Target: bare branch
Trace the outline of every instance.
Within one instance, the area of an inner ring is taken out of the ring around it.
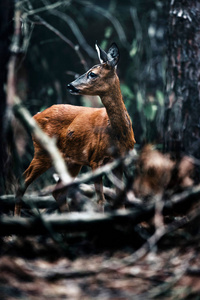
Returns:
[[[109,11],[102,8],[96,5],[95,5],[88,1],[76,0],[76,2],[78,2],[82,5],[86,6],[100,14],[104,16],[103,17],[107,18],[113,25],[118,35],[118,36],[122,43],[123,44],[129,47],[129,43],[128,42],[124,31],[120,23]]]
[[[193,209],[190,214],[187,215],[187,217],[184,217],[178,220],[173,222],[166,226],[163,226],[157,229],[153,235],[144,243],[144,245],[135,252],[129,256],[125,257],[124,259],[118,260],[114,259],[114,260],[110,259],[110,260],[104,262],[99,271],[101,270],[101,271],[105,269],[110,269],[119,270],[125,267],[132,265],[145,256],[148,252],[152,250],[161,238],[170,233],[189,223],[200,215],[200,206],[199,204],[198,208]],[[187,269],[187,266],[184,270],[185,273]]]
[[[89,55],[93,58],[96,58],[96,53],[90,46],[85,39],[75,21],[68,15],[60,11],[54,9],[49,11],[49,13],[53,15],[58,17],[66,23],[67,23],[70,28],[76,37],[79,43],[85,51]],[[43,2],[45,5],[49,5],[49,2],[45,0],[43,0]]]
[[[77,54],[79,58],[81,63],[86,71],[87,69],[88,71],[88,67],[87,63],[79,49],[79,46],[74,44],[71,40],[70,40],[58,30],[50,24],[47,22],[40,16],[36,14],[36,10],[34,10],[32,5],[30,1],[26,1],[28,2],[28,6],[30,10],[26,10],[26,14],[25,12],[22,16],[22,20],[23,18],[24,22],[27,22],[27,20],[33,24],[38,24],[43,25],[53,32],[61,39],[71,47]],[[48,10],[49,6],[52,9],[56,8],[52,5],[48,5],[44,7],[43,6],[44,10]],[[29,11],[31,11],[35,21],[29,19]],[[59,1],[61,2],[57,2],[58,6],[66,2]],[[68,3],[71,1],[65,1]]]
[[[49,10],[54,9],[62,5],[66,4],[70,4],[71,0],[66,0],[62,1],[59,1],[55,3],[47,5],[49,6],[44,6],[40,8],[34,9],[32,9],[28,11],[23,13],[22,18],[27,18],[27,16],[35,15],[36,14]]]
[[[34,135],[37,140],[47,152],[51,158],[54,166],[60,177],[61,181],[65,184],[70,184],[68,183],[72,181],[72,178],[67,170],[66,164],[65,163],[56,145],[56,143],[55,139],[51,138],[44,133],[37,124],[36,122],[31,116],[27,109],[21,105],[20,99],[16,96],[14,97],[15,103],[13,109],[16,116],[17,117],[25,124],[25,126],[29,128],[30,132]]]
[[[137,12],[136,8],[132,7],[131,6],[130,11],[131,17],[135,28],[136,36],[138,42],[140,42],[142,39],[142,30],[139,20],[137,13]]]
[[[43,216],[43,222],[48,224],[49,223],[53,230],[63,231],[86,231],[88,232],[96,230],[97,232],[105,227],[116,224],[128,224],[134,226],[139,223],[149,220],[155,213],[155,205],[153,204],[146,206],[138,204],[133,210],[121,210],[106,214],[94,213],[75,213],[47,216]],[[133,254],[120,261],[116,264],[114,264],[117,269],[134,263],[148,253],[157,243],[163,236],[187,224],[200,215],[200,204],[187,215],[187,216],[173,222],[166,226],[164,225],[157,229],[155,233],[151,236],[143,246]],[[13,234],[17,233],[24,234],[43,234],[42,229],[39,224],[41,223],[37,218],[27,219],[2,217],[0,220],[0,234]],[[164,211],[168,211],[168,213],[177,208],[178,201],[181,206],[185,205],[185,201],[191,203],[193,198],[189,199],[183,198],[183,200],[179,194],[179,200],[173,205],[165,203]],[[51,202],[52,197],[47,197],[42,200],[43,201]],[[109,267],[114,263],[110,260]],[[104,268],[108,267],[107,263],[106,261]],[[9,201],[13,201],[11,197]],[[5,201],[4,196],[2,201]],[[27,201],[27,198],[23,199]],[[32,228],[33,223],[34,227]]]
[[[129,152],[126,156],[116,159],[112,162],[100,167],[94,171],[90,171],[82,175],[74,181],[72,181],[65,185],[61,184],[60,186],[58,185],[57,184],[56,190],[63,190],[63,193],[67,188],[72,187],[78,186],[82,183],[87,183],[92,180],[94,181],[96,179],[103,175],[107,175],[110,174],[111,171],[116,169],[118,167],[123,165],[125,167],[129,166],[131,164],[135,161],[136,161],[137,157],[135,150],[134,149],[130,151]],[[121,181],[120,184],[122,189],[124,186],[122,182]],[[53,188],[51,192],[55,191],[54,190]],[[113,180],[113,175],[112,178]],[[118,182],[119,184],[119,181],[117,181]]]
[[[119,211],[111,214],[93,213],[68,213],[49,215],[42,215],[43,222],[47,227],[51,227],[53,231],[58,232],[70,232],[85,231],[89,232],[93,231],[104,230],[106,231],[107,226],[114,223],[119,224],[124,224],[124,222],[130,222],[134,214],[133,212],[129,211]],[[14,234],[29,235],[45,234],[46,230],[44,226],[41,225],[41,216],[39,215],[36,217],[31,218],[9,217],[4,216],[0,218],[0,235]]]
[[[45,196],[41,193],[40,195],[36,195],[26,194],[23,196],[22,203],[22,207],[27,208],[33,207],[36,208],[40,209],[47,208],[54,206],[57,208],[57,203],[53,197],[52,195],[45,195]],[[11,195],[4,195],[0,196],[0,207],[13,210],[15,203],[15,195],[9,194]],[[92,184],[93,185],[79,184],[79,189],[82,195],[89,197],[87,198],[91,198],[94,196],[95,192],[94,185]],[[109,198],[114,198],[115,194],[114,190],[104,186],[103,190],[104,194]]]
[[[75,51],[79,58],[81,63],[84,67],[85,70],[89,70],[87,69],[89,68],[86,61],[80,51],[78,45],[72,44],[74,43],[65,36],[58,30],[47,22],[41,17],[37,15],[34,15],[35,20],[39,22],[39,23],[43,25],[53,32],[61,39],[71,47]]]
[[[8,107],[7,113],[9,121],[12,117],[12,109],[17,117],[28,127],[32,134],[34,134],[36,138],[51,157],[53,164],[57,171],[62,181],[66,184],[71,182],[71,177],[68,172],[64,161],[58,149],[57,149],[55,140],[50,138],[44,133],[42,131],[39,127],[36,122],[31,116],[29,112],[23,107],[21,106],[21,102],[19,98],[16,94],[15,77],[15,72],[17,55],[15,55],[19,52],[20,46],[20,37],[21,29],[20,22],[21,12],[16,4],[15,15],[15,30],[13,38],[13,42],[11,47],[12,55],[9,62],[8,69],[7,99]]]

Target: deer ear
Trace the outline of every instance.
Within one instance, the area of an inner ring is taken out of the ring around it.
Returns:
[[[100,63],[104,63],[108,61],[108,58],[106,52],[97,45],[97,44],[96,42],[95,47],[97,51],[98,56],[100,61]]]
[[[109,49],[107,55],[108,60],[108,64],[113,67],[116,67],[119,61],[120,55],[119,50],[116,44],[114,42]]]

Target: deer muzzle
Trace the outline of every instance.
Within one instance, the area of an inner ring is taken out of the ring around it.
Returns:
[[[67,85],[67,88],[70,93],[75,95],[79,94],[79,90],[70,83],[70,84]]]

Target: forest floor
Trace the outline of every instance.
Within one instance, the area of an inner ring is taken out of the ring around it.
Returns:
[[[166,235],[154,248],[141,258],[130,264],[118,264],[135,253],[134,241],[126,241],[120,246],[120,236],[119,242],[112,246],[112,236],[110,243],[106,245],[98,241],[97,236],[89,237],[83,234],[72,236],[65,242],[53,241],[50,237],[44,236],[29,237],[9,236],[2,237],[0,241],[0,300],[27,299],[110,299],[116,300],[125,299],[200,299],[200,244],[198,236],[194,237],[194,232],[187,228],[181,228],[174,232]],[[191,234],[194,238],[191,243]]]

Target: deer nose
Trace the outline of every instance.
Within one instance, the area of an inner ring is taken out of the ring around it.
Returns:
[[[71,84],[71,83],[67,85],[67,87],[68,91],[72,94],[77,93],[75,94],[79,93],[79,90],[76,88]]]

